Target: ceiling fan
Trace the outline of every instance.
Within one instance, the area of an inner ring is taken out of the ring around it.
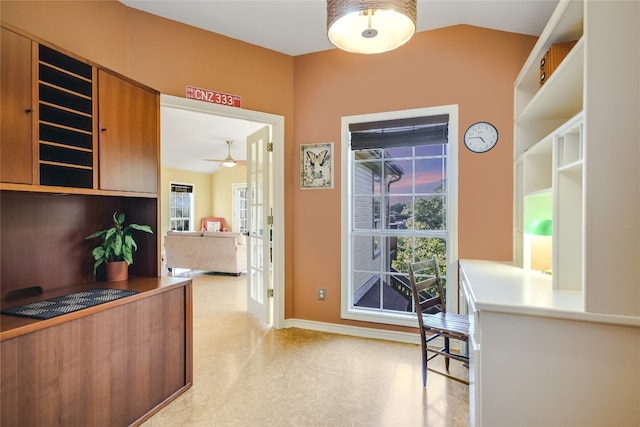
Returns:
[[[237,165],[235,164],[240,164],[245,165],[247,161],[241,160],[236,160],[231,156],[230,151],[231,146],[233,143],[233,141],[227,140],[226,142],[228,146],[228,156],[224,159],[203,159],[207,161],[219,162],[225,167],[233,167]]]

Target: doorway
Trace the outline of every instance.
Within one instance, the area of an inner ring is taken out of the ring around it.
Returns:
[[[273,295],[273,303],[270,315],[271,325],[276,328],[284,328],[284,117],[277,115],[210,103],[162,94],[160,98],[161,108],[165,107],[178,109],[182,111],[206,114],[231,120],[240,120],[253,122],[271,127],[271,141],[273,145],[271,156],[273,164],[271,180],[271,192],[273,201],[272,238],[271,244],[272,248],[272,259],[273,279],[272,283]],[[159,203],[165,203],[161,193]],[[246,138],[250,135],[246,134],[243,144],[247,143]]]

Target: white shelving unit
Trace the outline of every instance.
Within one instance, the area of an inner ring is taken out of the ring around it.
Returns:
[[[587,312],[640,316],[640,145],[640,6],[639,2],[561,0],[516,80],[514,90],[514,263],[521,267],[526,264],[524,231],[529,221],[541,217],[553,220],[552,255],[552,281],[554,289],[579,293]],[[544,84],[540,85],[540,61],[552,44],[576,41],[574,46]]]

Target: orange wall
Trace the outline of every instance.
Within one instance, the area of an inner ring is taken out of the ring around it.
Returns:
[[[300,144],[335,142],[335,187],[331,190],[299,190],[299,180],[293,192],[293,230],[295,249],[291,261],[293,265],[293,288],[286,294],[294,300],[292,317],[328,322],[363,325],[358,322],[340,321],[340,283],[341,123],[342,116],[454,104],[459,104],[459,257],[498,260],[512,260],[512,152],[513,82],[537,38],[461,25],[416,34],[408,44],[395,51],[373,56],[349,54],[335,49],[296,57],[294,95],[295,121],[292,153],[298,152]],[[487,154],[472,154],[463,147],[462,136],[466,128],[475,121],[490,121],[499,129],[499,144]],[[317,301],[317,287],[327,287],[327,301]],[[293,162],[293,166],[299,175],[299,163]]]
[[[490,121],[498,127],[500,138],[497,147],[487,154],[470,154],[459,141],[459,254],[461,258],[511,260],[512,242],[512,127],[513,81],[536,39],[532,37],[467,26],[457,26],[420,33],[399,50],[374,56],[355,55],[333,50],[292,57],[131,9],[114,0],[100,1],[4,1],[0,3],[2,21],[129,77],[169,95],[184,96],[186,84],[242,95],[244,108],[285,116],[285,224],[285,300],[285,317],[348,324],[363,325],[340,319],[340,130],[341,116],[452,104],[459,104],[459,140],[467,126],[476,121]],[[335,185],[333,190],[299,191],[299,144],[335,142]],[[327,301],[317,301],[315,293],[318,286],[327,287]]]
[[[184,97],[187,84],[242,96],[243,108],[285,116],[285,141],[293,140],[293,57],[205,31],[127,7],[115,0],[98,1],[17,1],[1,0],[0,5],[0,20],[41,39],[133,79],[165,94]],[[291,238],[291,204],[286,201],[285,212],[286,258],[290,259],[294,244]],[[285,172],[285,200],[290,201],[294,170],[287,168]],[[291,262],[285,264],[285,278],[289,284],[292,276]],[[286,311],[290,314],[292,310],[290,302]]]

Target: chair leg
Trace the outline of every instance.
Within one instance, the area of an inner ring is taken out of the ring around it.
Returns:
[[[449,338],[447,337],[444,338],[445,346],[445,352],[448,353],[450,352],[450,347]],[[445,356],[445,363],[446,371],[449,372],[449,366],[450,358],[447,356]]]
[[[422,356],[422,373],[423,387],[426,387],[427,373],[427,352],[426,345],[423,345]]]

